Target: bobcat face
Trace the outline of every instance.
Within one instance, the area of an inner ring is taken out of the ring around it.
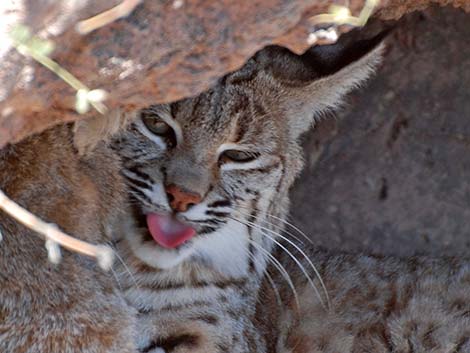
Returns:
[[[114,142],[123,160],[123,175],[127,178],[139,231],[127,236],[133,252],[146,263],[161,269],[176,266],[189,258],[193,261],[214,265],[226,273],[243,272],[250,266],[263,272],[263,260],[250,264],[249,259],[255,257],[252,247],[270,250],[276,219],[283,218],[288,207],[288,190],[302,166],[302,157],[297,140],[299,136],[311,126],[316,113],[333,108],[346,93],[369,76],[380,59],[382,46],[375,47],[379,40],[375,39],[366,45],[358,45],[359,53],[344,48],[344,43],[340,43],[335,55],[334,47],[315,47],[302,56],[295,55],[283,48],[269,47],[258,53],[241,69],[221,79],[215,87],[199,96],[166,105],[155,105],[141,111],[126,131]]]
[[[175,265],[191,255],[204,261],[213,261],[222,248],[238,249],[242,252],[248,247],[250,230],[267,211],[274,198],[279,198],[280,188],[284,189],[286,171],[299,169],[286,156],[293,149],[288,147],[289,133],[287,122],[280,119],[273,119],[275,112],[266,101],[257,96],[246,81],[234,83],[229,77],[215,89],[205,93],[194,99],[188,99],[169,105],[152,106],[141,111],[138,118],[118,142],[124,161],[123,173],[128,181],[136,217],[140,222],[142,231],[131,238],[132,249],[149,264],[162,268]]]

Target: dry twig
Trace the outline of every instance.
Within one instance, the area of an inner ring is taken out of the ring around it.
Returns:
[[[76,29],[80,34],[84,35],[113,22],[120,18],[128,16],[141,2],[143,0],[123,0],[120,4],[108,10],[88,19],[81,21],[77,24]]]
[[[46,248],[48,252],[49,259],[54,263],[59,262],[61,257],[59,245],[72,251],[85,255],[96,258],[101,268],[107,270],[111,268],[113,261],[113,252],[110,247],[103,245],[94,245],[70,236],[59,230],[55,224],[48,223],[42,220],[16,203],[8,197],[0,189],[0,210],[2,210],[27,227],[43,236],[46,240]]]
[[[99,113],[104,114],[107,112],[107,107],[103,102],[107,96],[107,92],[101,89],[95,89],[91,90],[84,84],[70,73],[49,57],[54,48],[54,44],[50,41],[33,36],[28,27],[17,25],[10,33],[10,37],[14,46],[20,54],[32,58],[53,72],[71,87],[77,91],[76,96],[76,109],[78,113],[83,114],[89,110],[90,105],[96,109]]]
[[[365,4],[358,17],[353,16],[349,8],[345,6],[333,5],[330,6],[329,13],[325,14],[316,15],[311,18],[311,22],[314,24],[322,24],[331,23],[337,25],[349,25],[357,27],[364,26],[372,14],[375,7],[379,4],[380,0],[366,0]]]
[[[358,17],[353,16],[349,8],[345,6],[336,5],[334,4],[330,6],[329,13],[320,14],[310,18],[311,23],[316,26],[319,25],[331,25],[331,27],[324,29],[321,28],[310,33],[307,39],[308,45],[321,44],[333,44],[338,40],[339,36],[337,28],[339,26],[346,25],[356,27],[360,27],[365,25],[375,9],[381,0],[366,0],[364,5]]]

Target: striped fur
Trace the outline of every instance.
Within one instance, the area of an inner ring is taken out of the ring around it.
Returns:
[[[153,135],[138,118],[114,145],[124,159],[123,175],[128,179],[136,223],[118,247],[129,268],[122,269],[120,284],[127,299],[138,311],[137,344],[141,352],[163,353],[216,352],[340,353],[387,352],[431,353],[470,352],[470,263],[455,259],[397,259],[333,253],[301,245],[295,235],[297,230],[285,222],[289,203],[288,192],[303,163],[297,138],[312,124],[313,113],[335,106],[342,95],[366,78],[378,62],[382,48],[378,47],[370,53],[325,77],[305,67],[305,61],[279,48],[268,48],[259,53],[240,70],[222,79],[216,87],[194,98],[168,105],[152,106],[141,113],[166,122],[174,131],[170,141]],[[166,250],[155,244],[140,221],[146,212],[171,212],[163,186],[164,182],[173,182],[204,195],[202,202],[177,215],[197,229],[197,236],[176,249]],[[220,154],[227,148],[249,150],[256,157],[243,163],[220,161]],[[336,60],[329,52],[327,65]],[[319,53],[312,52],[305,55],[315,58]]]
[[[258,305],[257,317],[264,317],[258,329],[276,338],[276,346],[270,351],[282,353],[399,353],[470,353],[470,263],[469,259],[446,258],[434,259],[421,257],[399,258],[340,253],[305,247],[306,252],[313,259],[328,290],[331,302],[330,309],[326,311],[298,268],[288,256],[280,253],[278,257],[291,275],[299,294],[300,310],[296,308],[291,291],[284,285],[278,286],[282,303],[281,309],[277,305],[272,292],[270,313],[264,305]],[[277,283],[282,283],[282,279],[276,274],[273,279]],[[263,291],[273,291],[266,282]]]
[[[134,210],[135,230],[129,230],[119,248],[128,268],[121,271],[120,285],[128,301],[139,311],[138,344],[142,352],[159,352],[163,350],[175,352],[267,352],[271,339],[265,337],[256,321],[256,301],[264,294],[259,292],[273,248],[279,242],[278,235],[283,229],[289,202],[288,191],[302,166],[301,150],[298,141],[299,136],[311,126],[316,113],[335,107],[343,95],[367,78],[379,61],[383,47],[371,42],[372,52],[366,52],[344,67],[336,67],[325,73],[321,60],[313,60],[308,69],[302,59],[281,48],[271,47],[260,52],[241,69],[221,79],[214,88],[193,98],[166,105],[156,105],[143,110],[138,118],[115,140],[114,147],[123,159],[122,173],[129,185],[131,203]],[[176,184],[203,196],[202,202],[174,215],[197,230],[196,236],[177,248],[168,250],[156,244],[146,229],[144,215],[148,213],[172,213],[164,185]],[[226,149],[249,151],[254,158],[243,163],[224,159],[223,154]],[[157,136],[145,125],[149,118],[162,122],[171,128],[169,135]],[[307,54],[321,54],[322,48]],[[287,66],[288,76],[282,76]]]

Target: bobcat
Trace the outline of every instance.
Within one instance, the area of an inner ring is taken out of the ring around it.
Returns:
[[[335,106],[343,95],[368,77],[380,60],[382,47],[374,40],[350,44],[341,41],[338,45],[313,49],[300,58],[277,46],[264,49],[238,71],[223,78],[213,89],[189,100],[147,108],[112,145],[122,159],[122,165],[116,153],[102,143],[86,156],[80,156],[73,144],[72,125],[62,125],[0,151],[0,188],[22,205],[71,234],[94,243],[111,240],[111,234],[126,235],[117,245],[128,265],[120,269],[117,288],[111,275],[99,271],[91,260],[66,252],[59,266],[49,264],[43,242],[7,216],[0,212],[0,230],[4,236],[0,246],[0,352],[77,352],[92,353],[171,352],[470,352],[469,309],[470,270],[468,262],[456,259],[435,260],[415,258],[404,260],[331,253],[304,246],[305,257],[299,260],[290,253],[301,250],[285,218],[289,207],[288,190],[302,166],[298,137],[309,128],[315,115]],[[316,262],[320,276],[316,276],[309,258]],[[129,191],[132,210],[126,209]],[[118,172],[126,176],[127,187]]]
[[[112,276],[96,268],[95,261],[64,251],[62,262],[56,266],[48,262],[44,241],[0,211],[0,230],[4,237],[0,244],[0,353],[134,353],[138,351],[133,344],[135,312],[125,302],[116,288]],[[125,186],[119,174],[120,165],[118,157],[105,145],[100,144],[89,157],[80,157],[73,143],[72,125],[62,125],[0,150],[0,188],[21,205],[76,237],[95,243],[110,241],[110,234],[118,228],[117,223],[123,216],[125,208]]]
[[[371,257],[363,255],[332,254],[312,247],[302,249],[285,219],[289,208],[289,189],[302,167],[302,155],[298,140],[319,114],[338,105],[344,95],[371,75],[380,61],[384,45],[378,44],[380,37],[357,42],[344,35],[337,45],[313,48],[300,57],[285,49],[273,46],[260,51],[241,69],[222,78],[215,87],[196,97],[169,104],[155,105],[141,111],[137,120],[115,140],[114,147],[123,159],[123,174],[128,182],[136,226],[118,246],[129,267],[121,271],[120,284],[127,299],[138,311],[137,344],[141,352],[345,352],[470,352],[470,263],[454,259],[430,260],[415,258],[405,260]]]

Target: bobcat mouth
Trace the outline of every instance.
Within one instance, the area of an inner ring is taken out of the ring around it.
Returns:
[[[146,215],[146,221],[148,230],[154,241],[159,245],[165,248],[172,249],[176,248],[196,235],[196,231],[191,227],[181,222],[171,215],[166,215],[154,213],[150,213]]]

